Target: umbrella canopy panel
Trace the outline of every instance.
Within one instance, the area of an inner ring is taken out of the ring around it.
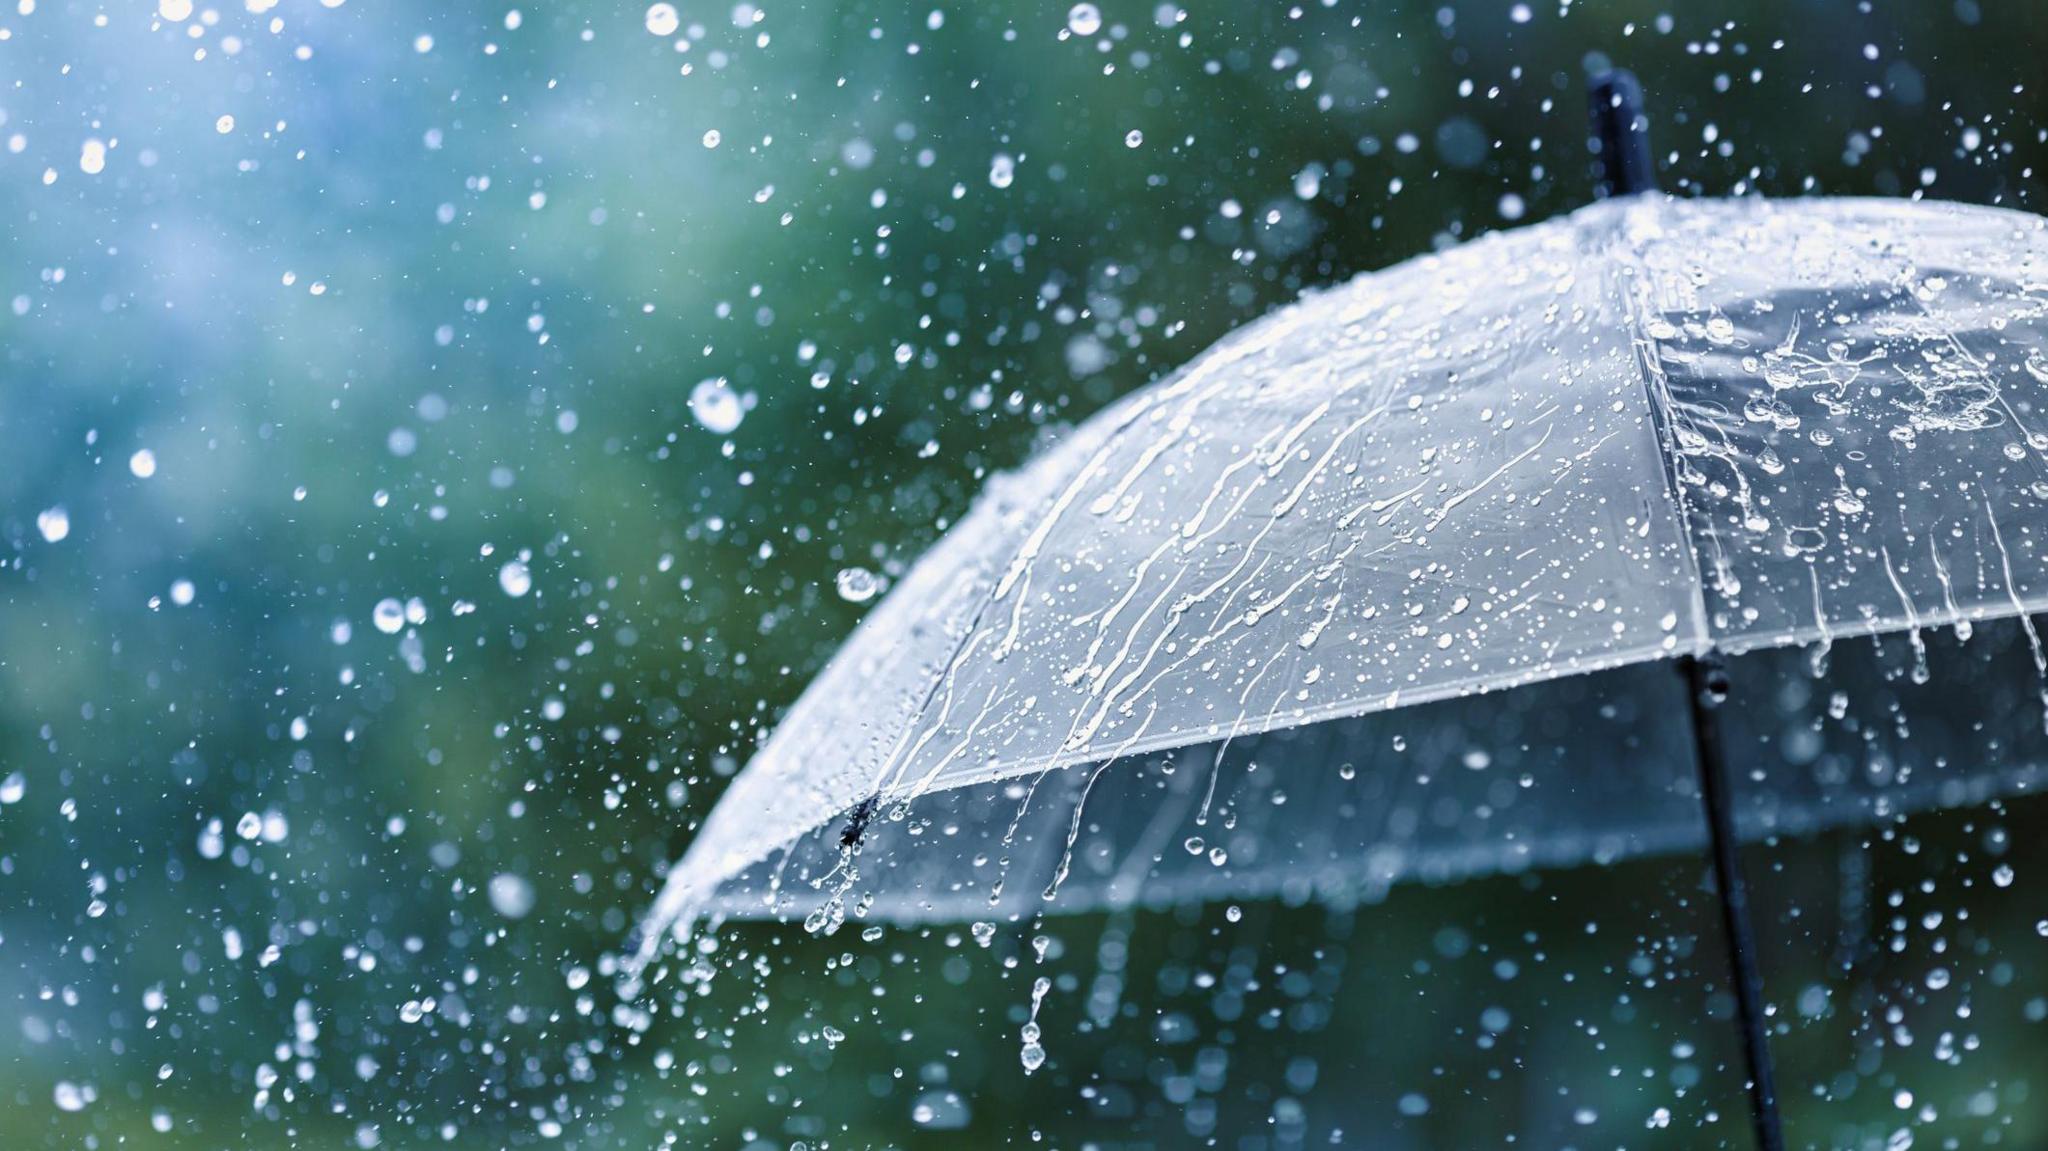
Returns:
[[[1393,883],[1619,859],[1704,842],[1706,833],[1690,761],[1691,735],[1669,717],[1684,705],[1682,677],[1611,671],[1541,682],[1493,696],[1456,698],[1076,768],[1054,768],[1029,776],[932,791],[871,820],[857,851],[847,851],[839,824],[829,824],[736,877],[702,911],[731,915],[811,915],[814,930],[853,914],[895,921],[1013,919],[1057,903],[1064,910],[1213,898],[1276,897],[1287,901],[1376,902]]]
[[[668,883],[650,924],[659,929],[691,909],[788,911],[790,863],[827,917],[864,898],[903,912],[949,904],[936,872],[856,881],[855,853],[880,859],[884,826],[969,829],[1003,847],[1017,805],[991,804],[989,791],[1123,797],[1120,824],[1162,823],[1195,772],[1118,780],[1102,765],[1174,762],[1151,754],[1520,686],[1716,647],[1738,651],[1900,630],[1924,653],[1919,629],[2039,607],[2048,516],[2047,440],[2030,429],[2047,371],[2048,249],[2040,219],[2002,211],[1886,201],[1618,201],[1361,278],[1246,327],[1177,374],[1115,406],[989,494],[864,623],[724,797]],[[1552,817],[1506,854],[1464,851],[1468,863],[1599,853],[1594,845],[1704,836],[1674,804],[1670,816],[1604,830]],[[1574,771],[1657,795],[1690,786],[1623,756],[1571,754]],[[1371,836],[1340,855],[1369,889]],[[793,849],[806,838],[839,849],[830,863]],[[1325,769],[1332,752],[1304,746],[1299,759]],[[952,813],[921,824],[911,813],[935,802]]]
[[[2044,603],[2043,548],[2048,536],[2048,255],[2042,219],[1988,209],[1874,200],[1813,202],[1769,207],[1630,211],[1623,243],[1658,410],[1668,420],[1684,510],[1701,564],[1709,630],[1723,646],[1738,649],[2041,609]]]
[[[857,916],[894,922],[1012,920],[1044,912],[1259,897],[1344,904],[1377,902],[1395,882],[1444,883],[1483,874],[1616,862],[1651,854],[1700,850],[1708,842],[1681,673],[1662,667],[1612,670],[1091,765],[931,792],[872,819],[853,852],[836,820],[741,871],[696,908],[707,915],[807,917],[818,930]],[[1721,718],[1736,771],[1736,820],[1745,839],[1885,824],[1917,811],[1973,805],[2048,784],[2048,742],[2025,630],[2012,618],[1979,624],[1965,641],[1952,629],[1926,635],[1924,652],[1900,636],[1845,639],[1819,677],[1808,649],[1762,648],[1728,661],[1734,706]]]

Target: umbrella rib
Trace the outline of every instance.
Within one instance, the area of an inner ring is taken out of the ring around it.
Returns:
[[[1649,288],[1641,282],[1621,290],[1624,312],[1646,388],[1652,421],[1656,422],[1663,469],[1680,532],[1682,557],[1688,569],[1696,638],[1694,650],[1677,661],[1687,681],[1688,715],[1728,960],[1742,1038],[1753,1130],[1758,1151],[1782,1151],[1784,1144],[1746,887],[1741,872],[1725,744],[1717,712],[1728,694],[1729,680],[1709,629],[1702,572],[1685,495],[1677,469],[1679,443],[1675,422],[1678,416],[1653,338],[1647,334],[1643,313]]]

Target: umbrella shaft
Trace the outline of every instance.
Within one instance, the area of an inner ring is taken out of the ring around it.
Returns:
[[[1588,97],[1591,142],[1596,143],[1601,160],[1601,182],[1609,195],[1626,196],[1656,189],[1654,164],[1649,149],[1648,126],[1640,84],[1632,73],[1618,69],[1597,74],[1589,80]]]
[[[1690,715],[1701,792],[1709,827],[1710,853],[1718,893],[1748,1077],[1748,1092],[1757,1145],[1760,1151],[1782,1151],[1784,1143],[1776,1095],[1748,901],[1739,863],[1727,761],[1718,710],[1727,692],[1727,679],[1716,654],[1686,658],[1683,662],[1689,688]]]

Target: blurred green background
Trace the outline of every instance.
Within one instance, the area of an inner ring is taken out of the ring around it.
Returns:
[[[836,590],[842,571],[894,577],[958,517],[991,471],[1300,291],[1590,200],[1581,78],[1609,61],[1642,75],[1664,187],[1680,195],[1914,194],[2038,209],[2048,8],[1996,2],[1102,4],[1097,17],[1065,6],[853,3],[406,5],[370,0],[132,4],[21,0],[0,17],[0,1142],[10,1147],[1304,1146],[1742,1146],[1747,1134],[1712,909],[1695,859],[1402,892],[1378,908],[1212,908],[1066,920],[977,942],[962,929],[809,939],[798,927],[736,930],[638,1003],[618,1003],[605,965],[718,791],[867,608]],[[2032,1146],[2048,1139],[2042,905],[1990,870],[2042,864],[2037,800],[1757,852],[1793,1141],[1810,1146]],[[1044,1070],[1022,1075],[1017,1036],[1037,973],[1052,972]],[[1936,956],[1960,977],[1926,986]]]

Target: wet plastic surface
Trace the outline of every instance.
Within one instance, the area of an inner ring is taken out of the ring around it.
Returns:
[[[2048,237],[2039,218],[1989,209],[1893,201],[1699,202],[1617,201],[1370,275],[1268,317],[1088,423],[987,496],[868,619],[734,784],[674,872],[650,920],[651,939],[690,913],[937,916],[1035,913],[1051,893],[1077,906],[1201,895],[1367,893],[1386,882],[1664,849],[1700,841],[1687,760],[1652,723],[1681,715],[1671,673],[1643,670],[1580,691],[1538,684],[1715,647],[1736,652],[1796,645],[1817,671],[1842,636],[1902,633],[1925,682],[1925,629],[2016,616],[2015,651],[2043,666],[2032,622],[2048,525],[2048,446],[2033,399],[2048,382]],[[1452,790],[1449,756],[1371,755],[1333,781],[1345,747],[1460,731],[1458,713],[1570,725],[1570,732],[1527,746],[1493,731],[1472,749],[1489,760]],[[1235,779],[1221,794],[1240,823],[1195,837],[1210,781]],[[873,817],[842,829],[845,813],[873,797]],[[1436,700],[1432,723],[1396,711]],[[1293,739],[1250,737],[1318,725]]]

